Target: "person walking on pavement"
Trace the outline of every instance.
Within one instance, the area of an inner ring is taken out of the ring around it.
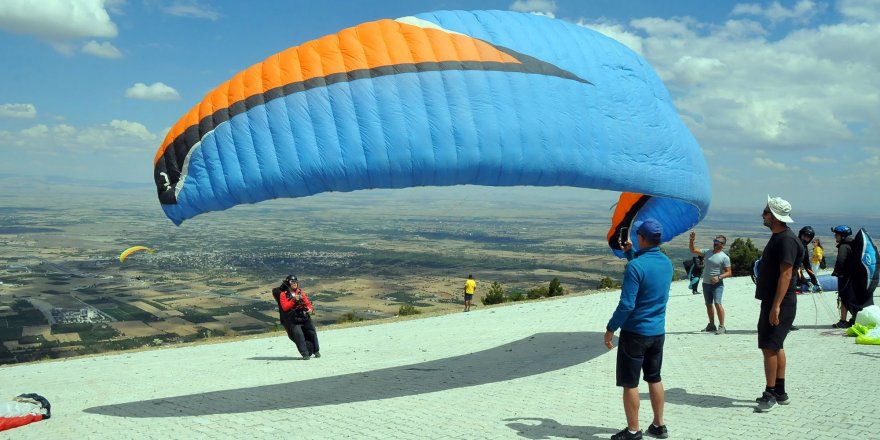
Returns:
[[[663,231],[660,223],[652,219],[647,219],[636,228],[639,251],[633,254],[632,243],[622,241],[621,246],[630,261],[625,270],[619,303],[607,325],[603,341],[609,350],[614,347],[613,338],[616,329],[621,329],[618,345],[616,372],[616,385],[623,388],[623,404],[627,422],[627,427],[613,436],[612,440],[642,439],[643,434],[639,427],[638,413],[640,404],[638,388],[640,371],[648,385],[654,420],[646,432],[658,438],[668,438],[668,430],[663,420],[665,393],[661,379],[661,370],[665,337],[665,317],[673,271],[672,263],[659,249]]]
[[[464,294],[465,312],[469,312],[472,304],[472,300],[476,289],[476,283],[474,279],[472,274],[468,274],[468,278],[465,282],[464,290]]]
[[[704,267],[703,292],[709,323],[703,331],[714,332],[718,335],[726,334],[725,321],[725,312],[722,302],[724,285],[723,280],[732,276],[732,268],[730,258],[723,250],[726,243],[726,237],[720,234],[713,239],[713,249],[695,249],[696,232],[692,231],[689,238],[689,248],[692,253],[704,256]],[[715,311],[718,316],[718,326],[715,325]]]
[[[760,275],[756,282],[755,298],[761,301],[757,330],[758,334],[758,347],[762,352],[766,386],[761,396],[756,399],[757,405],[756,412],[766,412],[772,410],[777,404],[786,405],[790,403],[790,399],[785,390],[786,354],[784,348],[784,342],[789,332],[796,315],[797,303],[796,287],[797,277],[795,267],[804,260],[804,248],[799,239],[787,225],[794,222],[790,216],[791,204],[779,197],[771,198],[768,194],[768,200],[762,214],[763,224],[771,230],[772,234],[763,251],[758,268]]]

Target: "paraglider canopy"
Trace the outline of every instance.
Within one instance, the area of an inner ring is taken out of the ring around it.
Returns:
[[[152,254],[156,254],[153,250],[145,246],[135,246],[127,249],[122,252],[119,256],[120,262],[124,262],[128,256],[135,252],[140,251],[146,251]]]
[[[711,192],[706,163],[698,144],[678,116],[665,87],[644,59],[615,40],[575,24],[537,15],[500,11],[440,11],[392,20],[371,21],[285,50],[241,72],[208,94],[173,126],[154,158],[154,179],[162,208],[175,225],[202,213],[279,197],[301,197],[330,191],[458,185],[515,186],[568,186],[622,191],[609,232],[609,245],[622,257],[617,238],[623,227],[634,234],[633,221],[654,218],[663,225],[665,242],[696,225],[707,213]]]

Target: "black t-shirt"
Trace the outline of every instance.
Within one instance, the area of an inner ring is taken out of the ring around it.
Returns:
[[[832,275],[836,276],[840,278],[845,278],[849,277],[852,271],[852,261],[855,257],[852,247],[853,237],[847,237],[837,244],[837,257]]]
[[[792,266],[791,278],[785,298],[795,295],[797,283],[797,269],[804,257],[804,249],[798,237],[788,227],[785,230],[772,235],[765,247],[759,264],[755,295],[756,299],[772,301],[776,294],[777,284],[780,274],[780,264],[785,263]]]

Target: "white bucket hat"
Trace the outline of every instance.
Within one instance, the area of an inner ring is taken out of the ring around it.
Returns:
[[[767,205],[774,217],[780,221],[788,224],[793,223],[793,219],[790,217],[791,207],[790,203],[780,197],[771,197],[769,194],[767,200]]]

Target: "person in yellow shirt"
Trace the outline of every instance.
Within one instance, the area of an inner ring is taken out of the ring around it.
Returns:
[[[819,238],[815,238],[813,241],[813,252],[811,258],[811,263],[814,273],[817,273],[820,269],[821,263],[824,257],[824,251]]]
[[[473,277],[473,275],[469,275],[464,287],[464,292],[465,312],[468,312],[470,310],[474,293],[476,289],[476,283]]]

